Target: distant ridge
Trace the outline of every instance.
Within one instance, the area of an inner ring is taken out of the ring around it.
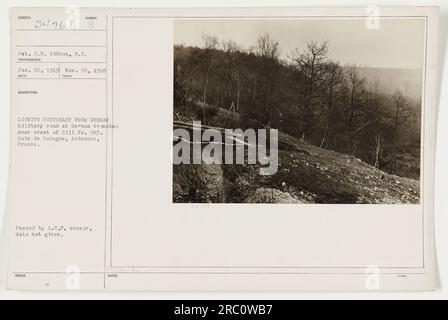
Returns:
[[[402,91],[405,96],[415,101],[420,101],[422,97],[422,87],[423,71],[415,69],[386,69],[376,68],[360,67],[359,70],[361,76],[367,79],[371,84],[378,83],[380,92],[385,94],[392,95],[397,91]]]

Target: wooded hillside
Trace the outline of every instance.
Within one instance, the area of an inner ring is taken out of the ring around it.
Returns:
[[[305,48],[299,48],[288,54],[289,60],[282,59],[279,43],[266,34],[255,39],[253,48],[241,48],[234,40],[224,41],[204,34],[202,48],[176,46],[174,63],[175,77],[174,93],[175,99],[175,118],[200,120],[207,125],[231,128],[252,128],[271,127],[311,145],[356,157],[371,165],[388,173],[415,179],[420,179],[421,103],[397,90],[393,95],[374,79],[365,78],[358,66],[346,66],[330,59],[331,44],[312,42]]]

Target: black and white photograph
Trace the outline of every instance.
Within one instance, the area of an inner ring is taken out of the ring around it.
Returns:
[[[248,19],[184,19],[175,21],[173,135],[173,203],[300,204],[420,204],[423,102],[424,96],[423,80],[425,73],[425,20],[421,18],[390,18],[368,21],[364,18]]]
[[[90,5],[78,0],[67,6],[29,6],[9,0],[0,5],[4,55],[1,117],[0,190],[4,211],[0,215],[0,299],[139,298],[161,300],[179,299],[173,303],[158,303],[149,313],[163,313],[162,319],[214,318],[221,316],[250,317],[289,314],[298,308],[269,301],[283,300],[384,298],[389,299],[447,298],[448,264],[448,234],[442,226],[447,225],[448,156],[447,137],[446,42],[448,31],[448,3],[438,5],[425,0],[417,5],[350,2],[329,5],[323,0],[266,3],[186,2],[184,6],[147,0],[141,7]]]

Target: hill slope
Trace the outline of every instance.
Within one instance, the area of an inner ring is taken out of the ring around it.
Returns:
[[[263,177],[258,174],[258,167],[247,165],[186,165],[174,166],[174,202],[181,203],[309,203],[344,204],[417,204],[420,200],[420,185],[418,181],[395,176],[385,173],[356,158],[309,145],[296,138],[280,133],[279,138],[279,172],[273,176]]]

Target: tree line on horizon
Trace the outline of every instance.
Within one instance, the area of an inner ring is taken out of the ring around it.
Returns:
[[[287,60],[283,59],[280,44],[267,33],[257,38],[254,46],[247,49],[232,40],[220,41],[216,36],[204,35],[202,47],[175,45],[174,74],[174,112],[180,114],[189,114],[206,124],[243,128],[271,127],[316,146],[357,157],[386,172],[416,179],[420,178],[421,102],[412,100],[399,91],[392,95],[381,92],[378,81],[372,82],[362,76],[360,67],[353,65],[342,65],[330,58],[329,42],[309,42],[305,48],[299,48],[290,53]]]

